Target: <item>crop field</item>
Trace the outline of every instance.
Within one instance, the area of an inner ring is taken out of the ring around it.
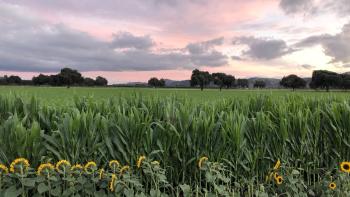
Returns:
[[[98,101],[119,98],[121,97],[126,98],[132,98],[136,95],[144,97],[165,97],[172,96],[189,99],[195,102],[213,102],[224,99],[233,99],[259,96],[284,97],[290,95],[298,95],[309,98],[321,98],[329,97],[346,98],[350,96],[350,91],[340,91],[334,90],[331,92],[308,90],[298,90],[294,92],[290,90],[282,89],[232,89],[228,90],[224,89],[221,92],[217,89],[205,89],[203,92],[198,89],[164,88],[109,88],[73,87],[69,88],[63,87],[49,87],[17,86],[0,86],[0,95],[14,95],[27,100],[34,96],[42,103],[48,105],[68,105],[73,103],[75,98],[91,97],[96,101]]]
[[[201,91],[192,89],[71,88],[28,87],[0,87],[0,196],[163,196],[325,196],[350,196],[350,186],[350,93],[337,91],[329,92],[274,90],[225,90],[221,92],[215,89]]]

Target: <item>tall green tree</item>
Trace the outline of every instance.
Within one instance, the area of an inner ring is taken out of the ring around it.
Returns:
[[[164,79],[160,79],[160,81],[158,78],[154,77],[150,78],[148,81],[148,85],[152,87],[164,87],[165,85],[165,81]]]
[[[100,86],[107,86],[108,82],[108,80],[106,78],[100,76],[96,77],[95,84],[95,85]]]
[[[289,75],[285,77],[284,76],[280,82],[280,85],[287,88],[292,88],[293,90],[293,91],[297,88],[305,88],[306,86],[306,81],[303,79],[297,76],[297,75],[292,74],[290,75]]]
[[[235,83],[235,77],[231,75],[225,75],[223,82],[223,83],[226,87],[227,89],[233,87]]]
[[[191,80],[190,82],[192,87],[196,86],[200,86],[201,91],[203,91],[204,87],[208,85],[210,85],[209,84],[211,80],[211,75],[206,71],[201,71],[197,69],[196,69],[192,71]]]
[[[63,68],[58,75],[59,78],[62,85],[67,85],[65,86],[70,87],[72,85],[79,85],[83,83],[84,79],[81,74],[76,70],[69,68]]]
[[[310,87],[315,88],[319,88],[326,89],[328,92],[330,88],[337,88],[341,86],[341,81],[342,81],[341,77],[342,76],[337,73],[325,70],[314,70],[312,76],[312,80],[310,86]]]
[[[225,73],[213,73],[212,75],[212,79],[214,83],[214,84],[218,86],[220,90],[221,91],[224,86],[224,82],[226,75]]]

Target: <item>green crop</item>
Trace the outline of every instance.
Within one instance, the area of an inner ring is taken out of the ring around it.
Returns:
[[[0,96],[0,163],[9,166],[17,157],[25,157],[34,166],[49,162],[54,163],[60,160],[68,160],[73,164],[93,161],[101,168],[107,168],[110,160],[118,160],[122,165],[137,166],[137,160],[140,155],[146,155],[149,161],[158,160],[164,168],[160,169],[155,179],[153,170],[146,170],[140,174],[131,174],[130,184],[136,184],[134,190],[150,194],[151,189],[156,197],[159,192],[173,196],[182,195],[187,192],[201,196],[204,192],[223,195],[234,193],[252,195],[256,192],[274,194],[292,190],[318,193],[329,190],[327,183],[334,180],[348,180],[342,175],[337,175],[332,171],[337,171],[341,162],[350,160],[350,100],[345,97],[304,97],[299,95],[279,97],[263,95],[249,96],[242,98],[226,98],[211,102],[198,102],[184,97],[164,96],[142,97],[139,93],[132,96],[97,101],[93,97],[85,98],[76,98],[73,105],[52,105],[42,104],[35,98],[25,100],[16,96]],[[283,163],[283,171],[285,180],[281,186],[266,186],[266,177],[271,171],[272,167],[278,159]],[[204,156],[208,157],[211,162],[205,173],[198,166],[198,159]],[[87,181],[95,182],[93,178]]]

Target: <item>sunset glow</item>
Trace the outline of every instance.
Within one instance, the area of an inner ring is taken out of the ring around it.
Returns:
[[[346,0],[234,0],[148,0],[132,0],[128,1],[114,0],[97,1],[95,0],[75,1],[62,0],[58,1],[36,0],[2,0],[0,4],[0,75],[16,74],[28,80],[40,73],[55,73],[65,66],[80,70],[84,76],[93,77],[101,75],[107,78],[109,83],[146,82],[151,76],[176,80],[189,79],[193,69],[197,68],[214,72],[224,72],[239,77],[282,77],[291,73],[306,77],[310,77],[313,69],[326,69],[338,72],[348,72],[350,65],[350,3]]]

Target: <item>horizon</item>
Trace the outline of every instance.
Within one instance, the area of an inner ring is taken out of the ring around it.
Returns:
[[[29,79],[40,74],[57,74],[62,67],[77,69],[85,77],[103,76],[112,84],[135,82],[145,82],[152,77],[174,80],[188,80],[194,68],[211,72],[222,72],[233,75],[237,78],[261,77],[266,78],[281,78],[290,74],[295,74],[301,77],[311,77],[313,70],[329,70],[340,73],[348,72],[350,67],[350,5],[347,0],[252,0],[248,2],[243,0],[232,1],[224,0],[219,2],[212,0],[158,0],[142,1],[138,0],[122,1],[107,0],[102,3],[95,0],[87,0],[84,4],[65,0],[57,1],[33,0],[24,1],[16,0],[5,0],[0,3],[0,28],[2,32],[0,39],[0,75],[17,75],[24,79]]]

